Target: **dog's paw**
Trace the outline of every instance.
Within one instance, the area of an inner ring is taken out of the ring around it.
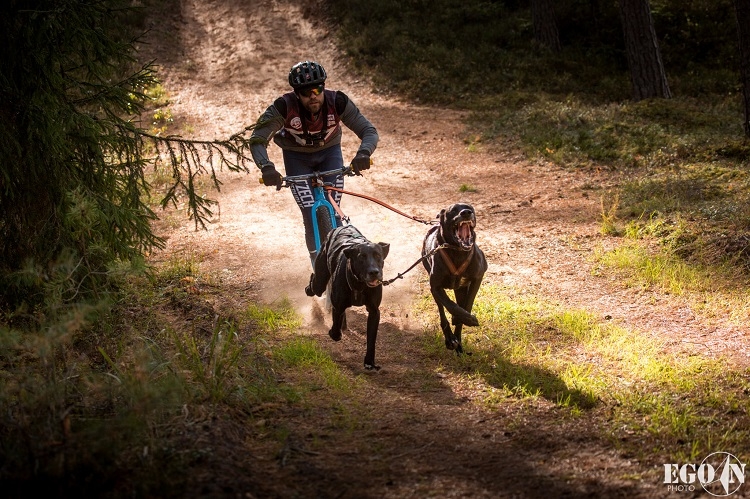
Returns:
[[[342,334],[340,330],[339,331],[335,331],[331,329],[328,334],[334,341],[340,341],[342,337]]]
[[[455,325],[462,324],[468,326],[479,326],[479,322],[476,316],[472,314],[467,313],[453,316],[451,321],[452,325],[457,326]]]
[[[311,297],[315,295],[313,288],[314,273],[313,272],[310,276],[309,284],[305,287],[305,291],[306,295]]]
[[[460,347],[460,344],[457,338],[453,337],[454,338],[446,338],[445,343],[446,348],[450,350],[454,350]]]
[[[377,365],[365,363],[364,366],[365,369],[369,371],[379,371],[381,368],[382,367]]]

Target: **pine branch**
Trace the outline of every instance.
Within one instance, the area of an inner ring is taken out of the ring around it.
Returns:
[[[206,229],[206,223],[213,215],[211,207],[218,202],[197,193],[195,182],[200,175],[208,175],[217,191],[219,192],[222,184],[216,172],[226,167],[229,171],[250,173],[248,163],[252,164],[252,157],[247,152],[252,142],[246,134],[258,125],[248,125],[248,127],[226,139],[207,140],[189,139],[177,135],[159,136],[134,127],[128,130],[139,138],[151,141],[156,149],[156,156],[154,160],[157,164],[168,164],[174,180],[166,192],[160,203],[163,209],[170,203],[177,208],[179,196],[187,196],[187,209],[189,218],[195,221],[196,230],[199,228]]]

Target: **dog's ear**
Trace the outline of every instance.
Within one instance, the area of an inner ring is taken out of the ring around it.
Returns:
[[[389,252],[389,247],[390,247],[389,243],[380,242],[377,244],[381,246],[383,259],[385,259],[387,256]]]
[[[438,217],[440,220],[441,224],[445,221],[445,217],[446,209],[441,209],[440,214],[439,212]]]
[[[344,254],[347,258],[351,259],[356,257],[359,253],[359,249],[355,246],[353,246],[345,249],[344,250]]]

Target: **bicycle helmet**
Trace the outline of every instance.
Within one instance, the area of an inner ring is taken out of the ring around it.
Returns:
[[[296,90],[306,87],[317,85],[324,83],[327,77],[326,71],[324,69],[320,64],[312,61],[304,61],[296,64],[292,67],[289,73],[289,84]]]

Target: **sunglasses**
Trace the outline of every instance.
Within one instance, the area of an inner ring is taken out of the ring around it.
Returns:
[[[319,95],[324,92],[324,88],[325,88],[323,84],[320,84],[320,85],[302,90],[299,91],[299,94],[304,97],[308,98],[312,95]]]

